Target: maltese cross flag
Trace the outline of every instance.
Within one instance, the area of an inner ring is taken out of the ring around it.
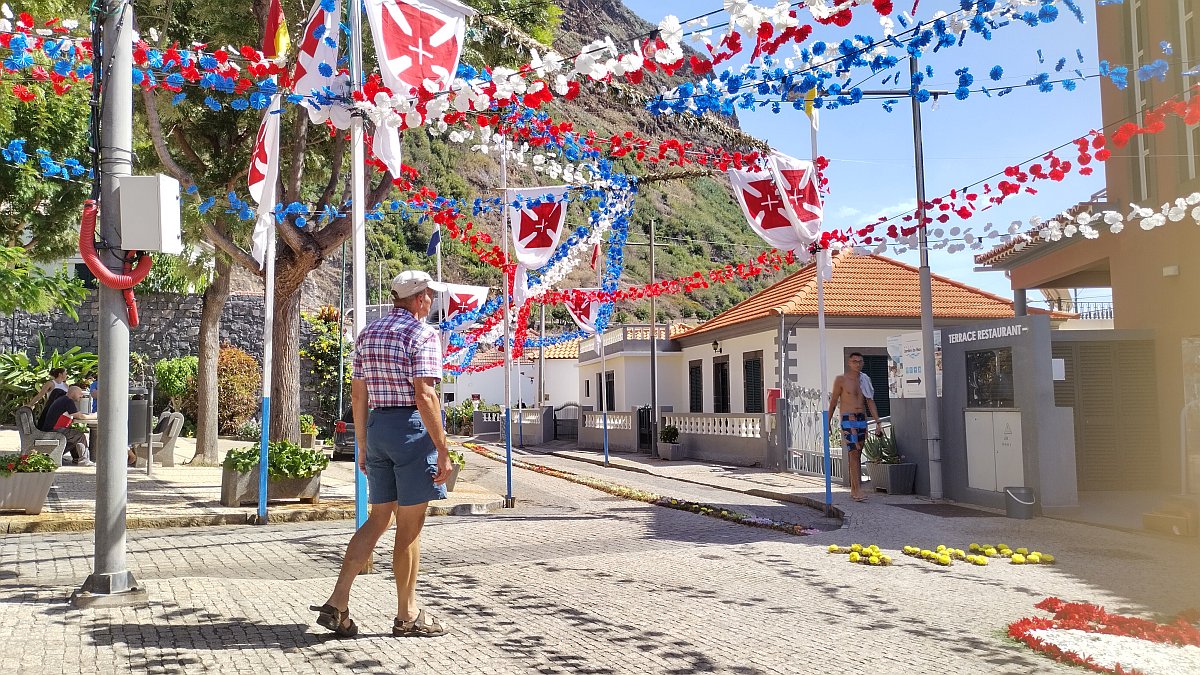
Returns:
[[[415,88],[423,86],[431,93],[444,91],[450,87],[456,72],[464,41],[466,19],[475,14],[474,10],[454,0],[366,0],[365,7],[375,44],[383,82],[395,95],[409,96]]]
[[[460,314],[477,312],[484,306],[490,289],[485,286],[476,286],[453,284],[448,284],[445,294],[446,300],[446,315],[444,320],[448,321]]]
[[[566,186],[508,189],[507,194],[507,209],[518,262],[529,269],[537,269],[546,264],[558,243],[567,212],[565,201],[561,201],[567,190]],[[542,202],[528,207],[529,200],[538,200]],[[514,208],[513,202],[519,202],[526,208]]]
[[[262,267],[268,250],[269,238],[273,233],[278,173],[280,114],[279,113],[280,95],[276,94],[272,96],[271,104],[266,111],[258,133],[248,173],[247,187],[252,199],[258,204],[256,225],[252,233],[252,256]]]
[[[596,322],[601,304],[600,300],[594,297],[594,293],[599,292],[599,288],[579,288],[573,293],[564,305],[581,330],[593,334],[596,330]]]
[[[823,210],[817,183],[817,174],[812,161],[799,160],[775,151],[769,158],[769,167],[777,185],[785,198],[783,206],[786,213],[802,240],[810,242],[820,238],[823,214]]]
[[[792,216],[772,173],[760,171],[753,172],[730,168],[728,175],[736,198],[752,229],[770,245],[781,250],[803,250],[816,239],[816,235],[810,235],[806,229],[797,225]],[[819,235],[819,218],[816,222]]]
[[[292,91],[305,97],[304,106],[308,109],[310,121],[315,124],[321,124],[330,119],[336,128],[345,129],[350,127],[350,114],[347,108],[329,103],[321,104],[313,94],[314,90],[321,93],[327,88],[335,95],[349,95],[350,83],[348,75],[339,74],[337,67],[342,8],[340,0],[316,0],[306,22],[292,77]]]

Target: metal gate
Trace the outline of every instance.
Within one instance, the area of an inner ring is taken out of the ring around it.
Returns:
[[[653,449],[652,428],[652,412],[650,406],[644,406],[637,409],[638,447],[639,451],[644,451],[649,452]]]
[[[787,470],[802,474],[821,477],[825,476],[824,463],[822,417],[823,397],[820,390],[788,384],[785,394],[788,410],[786,421],[788,428],[784,438],[788,438],[787,459]],[[831,476],[834,480],[843,481],[845,477],[845,462],[838,435],[830,435]]]
[[[581,407],[578,403],[569,402],[554,408],[554,440],[577,440]]]

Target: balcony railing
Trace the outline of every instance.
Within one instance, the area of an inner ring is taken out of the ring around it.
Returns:
[[[611,328],[604,333],[602,340],[606,354],[611,355],[621,352],[636,351],[649,351],[652,332],[651,325],[625,325]],[[669,338],[670,332],[670,324],[657,324],[653,329],[653,334],[657,342],[656,346],[659,351],[676,351],[671,346]],[[580,360],[596,358],[599,354],[594,341],[589,339],[582,342],[580,348]]]

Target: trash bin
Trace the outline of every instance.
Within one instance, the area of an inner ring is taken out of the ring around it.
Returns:
[[[128,441],[131,445],[138,444],[143,444],[147,441],[149,408],[148,392],[145,388],[129,387],[130,397],[128,411]]]
[[[1026,487],[1005,487],[1006,516],[1015,519],[1031,519],[1035,517],[1037,509],[1036,497],[1033,489]]]

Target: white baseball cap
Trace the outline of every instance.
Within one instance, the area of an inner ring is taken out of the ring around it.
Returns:
[[[446,284],[434,281],[428,273],[418,270],[406,270],[397,275],[392,282],[391,288],[394,294],[401,299],[410,297],[426,289],[430,289],[440,293],[446,290]]]

